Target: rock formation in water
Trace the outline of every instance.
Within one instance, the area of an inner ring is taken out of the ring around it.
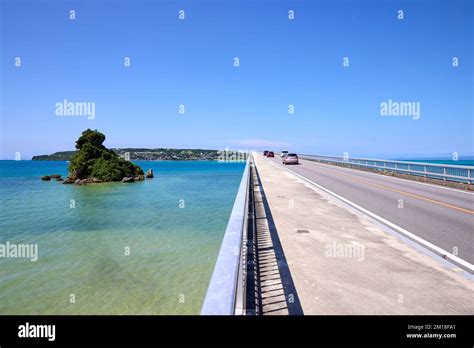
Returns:
[[[105,140],[105,135],[96,130],[86,129],[75,143],[78,150],[71,159],[69,166],[69,175],[67,179],[62,182],[65,184],[80,184],[104,182],[121,181],[125,178],[131,177],[139,181],[144,175],[143,170],[138,166],[120,157],[111,150],[107,149],[103,144]]]

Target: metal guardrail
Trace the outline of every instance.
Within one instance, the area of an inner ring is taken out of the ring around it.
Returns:
[[[353,165],[365,168],[371,168],[379,170],[383,170],[433,178],[467,183],[472,184],[474,181],[474,166],[453,165],[417,162],[403,161],[383,160],[377,159],[355,158],[347,158],[335,156],[313,155],[307,155],[303,154],[298,157],[304,159],[332,163],[339,163],[347,165]]]
[[[250,168],[251,154],[249,154],[237,194],[220,249],[219,253],[207,291],[201,311],[201,315],[227,315],[242,314],[244,305],[243,303],[245,298],[242,271],[242,261],[243,253],[242,246],[244,237],[244,233],[247,229],[248,219],[248,209],[250,178]]]

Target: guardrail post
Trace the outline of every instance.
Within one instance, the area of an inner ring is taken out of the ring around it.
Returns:
[[[427,167],[428,166],[424,165],[424,176],[426,179],[427,175]]]
[[[447,172],[447,167],[443,167],[443,173],[444,177],[443,175],[443,180],[447,180],[447,176],[446,178]]]

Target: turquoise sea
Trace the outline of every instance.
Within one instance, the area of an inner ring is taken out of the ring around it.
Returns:
[[[155,179],[130,184],[112,183],[82,186],[64,185],[55,181],[46,182],[39,179],[43,175],[58,173],[67,176],[67,162],[0,161],[0,243],[38,244],[38,260],[14,258],[0,258],[0,314],[199,314],[244,168],[244,163],[221,163],[210,161],[179,161],[135,162],[145,170],[153,168]]]

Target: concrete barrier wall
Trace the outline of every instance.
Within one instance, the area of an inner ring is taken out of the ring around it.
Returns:
[[[249,192],[250,166],[251,156],[248,157],[238,191],[224,236],[216,263],[201,311],[201,315],[235,315],[236,307],[243,308],[237,303],[237,299],[242,302],[243,296],[238,291],[242,291],[239,276],[241,267],[242,247],[243,233],[247,225],[247,216]]]

